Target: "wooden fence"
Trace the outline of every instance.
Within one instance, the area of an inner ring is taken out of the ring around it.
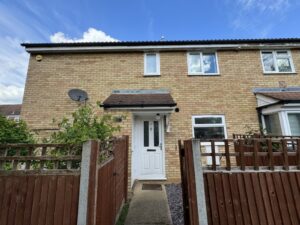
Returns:
[[[97,205],[96,214],[97,212],[96,223],[98,225],[111,225],[115,224],[116,220],[123,205],[126,200],[127,202],[128,176],[128,137],[124,137],[115,140],[114,143],[113,156],[107,161],[103,164],[98,166],[98,180],[97,201]]]
[[[185,217],[185,224],[195,225],[216,224],[300,224],[300,143],[300,139],[292,139],[286,138],[282,139],[258,138],[252,139],[226,140],[190,140],[184,141],[184,146],[179,141],[180,151],[180,157],[182,177],[183,198]],[[282,164],[276,164],[274,157],[280,157]],[[289,156],[298,159],[290,165]],[[209,144],[211,152],[206,152],[204,147]],[[207,158],[211,158],[211,163],[207,165]]]
[[[79,146],[44,144],[18,144],[0,145],[0,225],[20,224],[25,225],[45,224],[46,225],[58,225],[62,224],[75,225],[85,224],[94,225],[114,225],[123,203],[127,200],[128,136],[120,138],[115,138],[110,144],[111,148],[106,150],[105,156],[109,152],[111,156],[105,160],[99,160],[104,150],[95,140],[84,144],[83,148]]]

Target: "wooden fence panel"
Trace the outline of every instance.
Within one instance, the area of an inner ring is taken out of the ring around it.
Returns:
[[[112,157],[103,164],[98,167],[98,178],[97,197],[96,220],[96,225],[114,225],[121,209],[124,203],[127,199],[128,183],[127,184],[128,176],[128,136],[124,136],[121,138],[117,138],[113,143],[113,153]]]
[[[73,205],[78,205],[79,185],[79,175],[23,175],[19,176],[0,176],[0,202],[1,206],[0,211],[0,225],[20,224],[25,225],[43,224],[54,225],[66,224],[71,225],[76,225],[77,221],[77,207],[73,207],[73,212],[70,210]],[[73,195],[73,199],[69,197]]]
[[[185,225],[198,225],[198,214],[196,190],[195,175],[193,159],[192,145],[192,141],[190,140],[186,140],[188,141],[184,141],[184,148],[181,147],[181,143],[179,140],[180,152],[180,164],[182,176],[183,203],[185,221]]]
[[[90,153],[85,155],[84,162],[82,158],[80,146],[73,146],[57,144],[10,144],[0,145],[0,225],[76,225],[82,218],[83,224],[96,225],[114,225],[123,203],[127,200],[128,180],[128,136],[124,136],[120,138],[114,138],[112,144],[106,149],[100,149],[98,141],[91,141],[84,144],[85,148],[83,153]],[[112,156],[102,164],[99,163],[100,151]],[[80,213],[78,215],[79,197],[79,191],[81,194],[81,203],[87,203],[81,205]],[[66,154],[60,156],[55,156],[56,151],[61,151]],[[87,163],[83,170],[80,168],[83,162]],[[86,176],[80,176],[83,171],[87,172]],[[20,155],[21,151],[25,151],[25,156]]]
[[[110,224],[114,224],[115,220],[115,203],[114,205],[115,199],[114,200],[115,194],[115,179],[113,175],[114,171],[114,159],[111,159],[98,170],[98,190],[97,201],[96,224],[99,225],[105,224],[109,225]]]
[[[260,139],[218,140],[193,140],[200,143],[195,149],[192,149],[192,140],[184,141],[184,146],[180,148],[180,155],[182,182],[182,186],[184,195],[183,202],[184,209],[187,207],[186,220],[185,224],[199,224],[195,217],[197,210],[196,193],[201,191],[195,189],[195,172],[193,155],[193,151],[202,151],[201,142],[211,142],[212,153],[205,152],[201,152],[199,160],[205,163],[205,157],[212,157],[212,163],[202,167],[204,184],[207,219],[207,224],[235,224],[254,225],[259,224],[263,225],[284,224],[300,225],[300,172],[298,169],[298,163],[291,162],[290,158],[294,160],[300,158],[300,139],[268,139],[262,138]],[[215,150],[216,143],[220,143],[224,142],[224,150],[217,152]],[[216,164],[216,157],[223,157],[223,163]],[[230,157],[235,157],[237,163],[232,165]],[[282,162],[276,161],[278,158]]]
[[[295,176],[299,176],[300,172],[240,172],[234,173],[218,172],[210,173],[204,173],[204,180],[207,184],[208,190],[205,191],[207,200],[211,204],[207,204],[208,212],[208,224],[224,224],[228,221],[232,221],[227,224],[243,224],[247,225],[266,224],[287,224],[300,225],[300,219],[299,213],[300,201],[297,199],[293,198],[293,191],[299,198],[299,185],[295,185]],[[228,187],[227,194],[218,194],[222,187]],[[224,211],[224,206],[227,206],[226,202],[233,202],[233,211],[231,206]],[[240,198],[235,194],[240,193]]]

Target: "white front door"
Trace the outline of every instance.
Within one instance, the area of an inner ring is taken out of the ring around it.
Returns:
[[[155,119],[152,117],[144,117],[136,119],[134,129],[135,129],[135,133],[134,137],[135,141],[135,146],[134,150],[135,156],[135,160],[133,160],[133,165],[136,175],[136,179],[145,180],[149,179],[153,180],[158,179],[165,179],[164,168],[164,146],[163,125],[161,119]]]

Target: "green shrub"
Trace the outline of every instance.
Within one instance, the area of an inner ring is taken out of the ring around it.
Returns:
[[[72,114],[72,119],[65,118],[60,122],[58,123],[59,131],[52,134],[49,141],[52,143],[75,144],[81,144],[89,140],[100,140],[101,142],[105,142],[110,140],[115,132],[120,130],[120,127],[115,125],[111,115],[106,115],[100,116],[96,114],[91,106],[85,105],[87,106],[82,106]]]
[[[0,116],[0,144],[15,143],[34,143],[35,141],[33,134],[30,132],[25,122],[21,120],[18,122],[8,119],[4,116]]]

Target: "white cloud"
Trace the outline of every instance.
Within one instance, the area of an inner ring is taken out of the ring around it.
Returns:
[[[14,85],[7,86],[0,84],[0,104],[6,104],[21,103],[23,95],[24,89],[23,87],[12,86]]]
[[[118,41],[118,40],[108,35],[104,32],[100,30],[98,30],[94,28],[89,28],[85,33],[84,31],[82,38],[72,38],[66,37],[66,35],[62,32],[58,32],[53,35],[50,36],[50,41],[56,43],[62,43],[81,42],[114,42]]]
[[[273,32],[280,23],[286,19],[286,17],[292,8],[291,6],[295,4],[296,0],[233,0],[227,0],[226,3],[230,10],[229,18],[230,24],[235,31],[248,37],[266,38]]]
[[[27,70],[28,62],[28,58],[29,56],[20,45],[21,41],[19,39],[8,37],[0,38],[0,72],[0,104],[7,104],[20,103],[22,102],[23,92]]]
[[[289,8],[290,4],[289,0],[238,0],[238,2],[242,7],[245,10],[249,10],[256,9],[260,11],[270,11],[275,12],[284,10],[288,8]]]

